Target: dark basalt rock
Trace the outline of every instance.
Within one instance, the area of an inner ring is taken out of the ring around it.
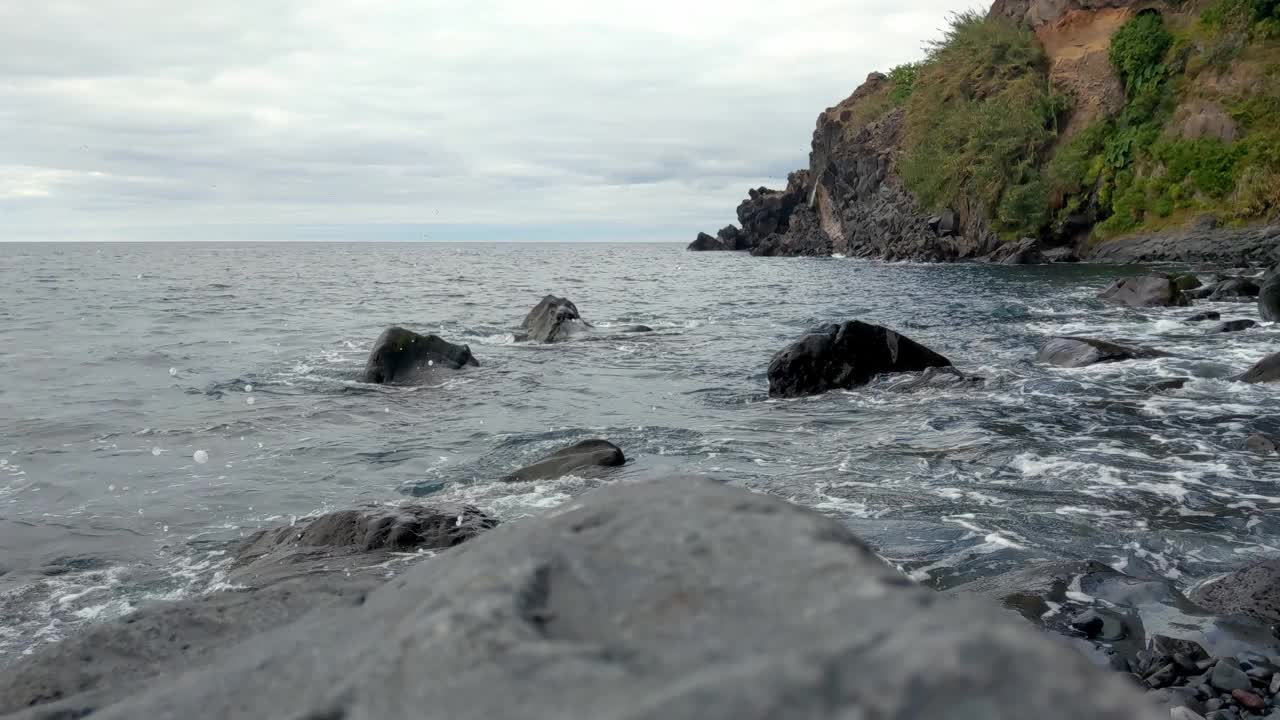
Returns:
[[[1271,623],[1280,622],[1280,560],[1273,559],[1259,562],[1203,584],[1193,590],[1188,596],[1192,601],[1211,612],[1227,615],[1243,615]]]
[[[1225,321],[1213,326],[1205,332],[1211,334],[1237,332],[1257,327],[1258,323],[1249,319],[1239,319],[1237,320]]]
[[[408,384],[433,381],[445,372],[479,365],[468,346],[452,344],[435,335],[421,335],[400,327],[392,327],[384,331],[376,341],[368,359],[362,378],[364,382],[386,384]]]
[[[1280,380],[1280,351],[1265,357],[1245,372],[1233,379],[1248,383],[1266,383]]]
[[[92,645],[78,639],[40,651],[0,675],[0,713],[20,712],[19,718],[78,717],[89,707],[97,718],[355,718],[423,716],[494,720],[572,718],[607,720],[791,720],[843,717],[1144,720],[1167,717],[1117,677],[988,606],[938,595],[909,581],[875,555],[840,522],[772,498],[700,478],[654,483],[619,483],[581,496],[559,511],[502,526],[413,568],[376,589],[313,606],[305,616],[294,611],[252,616],[252,607],[269,598],[253,593],[220,594],[222,617],[199,609],[211,599],[179,602],[145,611],[146,633],[131,631],[130,618],[95,626]],[[130,663],[160,647],[173,648],[165,662]],[[295,604],[311,599],[299,584]],[[184,651],[172,644],[213,643]]]
[[[1083,367],[1099,363],[1162,357],[1165,353],[1147,348],[1122,345],[1092,338],[1070,337],[1057,337],[1049,340],[1040,350],[1036,358],[1037,362],[1042,362],[1062,367],[1072,368]]]
[[[1274,273],[1269,276],[1260,289],[1258,297],[1258,308],[1260,316],[1264,321],[1273,322],[1280,320],[1280,273]]]
[[[833,324],[817,328],[775,355],[768,368],[769,394],[775,397],[795,397],[863,385],[879,374],[920,371],[933,367],[946,367],[952,364],[948,359],[917,343],[886,328],[858,321],[850,321],[839,325]]]
[[[539,343],[551,343],[566,339],[573,334],[592,327],[583,321],[575,304],[567,299],[551,295],[547,295],[531,310],[521,323],[521,328],[527,330],[526,340]]]
[[[551,479],[592,469],[615,467],[625,464],[625,458],[621,449],[606,440],[592,439],[579,442],[573,445],[559,450],[529,466],[519,469],[502,480],[512,482]]]
[[[1102,299],[1127,305],[1135,308],[1181,306],[1191,304],[1173,280],[1165,276],[1153,275],[1142,277],[1120,279],[1099,294]]]
[[[1186,318],[1183,322],[1188,323],[1192,323],[1208,321],[1215,321],[1220,320],[1221,316],[1219,312],[1215,311],[1202,311]]]

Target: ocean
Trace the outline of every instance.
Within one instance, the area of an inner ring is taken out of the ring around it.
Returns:
[[[1017,266],[892,264],[837,258],[757,258],[735,253],[691,253],[669,244],[60,244],[6,244],[0,256],[0,645],[0,663],[151,600],[193,596],[223,587],[231,543],[257,529],[360,503],[466,501],[508,521],[547,512],[593,486],[673,475],[703,475],[800,503],[841,520],[914,578],[940,589],[1014,569],[1034,559],[1090,559],[1182,587],[1280,550],[1280,464],[1240,447],[1251,432],[1280,433],[1279,388],[1227,380],[1276,348],[1280,327],[1211,336],[1180,318],[1212,308],[1228,319],[1258,317],[1252,303],[1197,303],[1195,308],[1136,310],[1103,304],[1094,295],[1112,280],[1141,269],[1103,265]],[[982,383],[911,391],[889,377],[867,387],[796,400],[770,400],[765,373],[771,356],[812,326],[855,318],[888,326],[940,352]],[[359,382],[373,339],[393,324],[469,345],[480,363],[437,387],[385,387]],[[629,463],[606,477],[505,484],[497,478],[561,446],[596,436],[622,447]],[[1046,338],[1064,333],[1136,342],[1167,351],[1170,357],[1071,369],[1036,365],[1035,351]],[[554,346],[516,342],[513,334],[524,315],[547,293],[569,297],[598,332]],[[1155,392],[1147,386],[1169,377],[1193,377],[1183,389]],[[610,331],[630,323],[655,328],[646,335]]]

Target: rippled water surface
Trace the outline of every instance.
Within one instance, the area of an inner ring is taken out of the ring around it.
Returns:
[[[1102,305],[1092,297],[1101,286],[1133,268],[892,265],[839,259],[769,259],[722,253],[690,254],[675,245],[438,245],[434,244],[114,245],[6,245],[0,258],[0,659],[63,636],[77,623],[110,617],[151,598],[180,597],[219,586],[227,542],[262,526],[354,503],[443,498],[471,501],[508,520],[544,511],[603,480],[502,484],[494,479],[576,438],[609,437],[630,460],[611,480],[698,473],[787,498],[840,518],[914,576],[942,587],[1042,558],[1098,559],[1133,574],[1164,577],[1184,586],[1255,556],[1279,553],[1280,467],[1239,447],[1251,431],[1280,432],[1280,387],[1243,385],[1225,380],[1276,348],[1280,330],[1272,326],[1216,337],[1178,319],[1210,307],[1228,318],[1258,317],[1253,304],[1218,303],[1141,312]],[[771,401],[764,374],[771,354],[812,325],[852,318],[885,324],[937,350],[985,383],[945,390],[898,391],[892,381],[803,400]],[[367,351],[380,330],[393,323],[469,344],[481,363],[440,387],[389,388],[357,382]],[[1032,364],[1038,343],[1053,334],[1086,334],[1145,343],[1173,353],[1169,358],[1067,370]],[[600,332],[563,345],[513,343],[512,330],[546,292],[569,296]],[[1196,378],[1181,390],[1152,394],[1144,386],[1173,375]],[[648,335],[612,334],[608,328],[634,322],[656,328]]]

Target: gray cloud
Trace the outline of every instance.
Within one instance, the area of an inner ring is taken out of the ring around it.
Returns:
[[[675,240],[728,223],[746,187],[783,182],[787,171],[804,165],[816,113],[846,96],[869,71],[916,58],[925,39],[936,36],[949,6],[940,0],[922,0],[909,6],[886,2],[739,0],[733,3],[661,0],[639,3],[575,0],[443,2],[434,0],[233,0],[212,4],[130,0],[61,0],[49,3],[0,3],[0,138],[0,239],[119,239],[189,229],[191,237],[216,238],[223,227],[268,238],[297,236],[296,228],[429,225],[435,227],[540,225],[589,228],[653,228],[652,238]]]

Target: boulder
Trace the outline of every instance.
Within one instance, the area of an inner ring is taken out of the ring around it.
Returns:
[[[692,243],[687,247],[687,251],[723,251],[732,249],[724,245],[719,238],[710,235],[704,232],[700,232]]]
[[[1098,295],[1103,299],[1136,308],[1182,306],[1190,304],[1175,282],[1166,276],[1156,275],[1125,278],[1116,281]]]
[[[1215,311],[1203,311],[1192,315],[1184,320],[1185,323],[1192,323],[1208,321],[1214,321],[1219,320],[1221,316],[1219,312]]]
[[[1240,298],[1249,298],[1258,297],[1261,287],[1253,280],[1249,278],[1234,277],[1225,279],[1213,285],[1213,290],[1207,298],[1212,301],[1217,301]]]
[[[296,524],[257,531],[239,544],[227,580],[240,585],[260,587],[288,578],[321,571],[334,572],[346,565],[345,573],[372,568],[381,574],[393,554],[453,547],[497,525],[497,521],[477,508],[467,505],[426,506],[412,504],[398,507],[374,506],[328,513]]]
[[[539,343],[551,343],[566,339],[575,333],[591,327],[587,322],[583,321],[576,306],[568,299],[547,295],[531,310],[521,323],[521,328],[527,330],[526,340]]]
[[[1025,265],[1044,264],[1046,261],[1039,241],[1033,238],[1024,238],[1018,241],[1003,244],[986,258],[989,262],[1008,265]]]
[[[1249,319],[1237,319],[1218,323],[1205,332],[1212,334],[1217,333],[1226,333],[1242,331],[1258,326],[1258,323]]]
[[[1261,287],[1258,296],[1258,308],[1260,316],[1264,321],[1273,322],[1280,320],[1280,273],[1272,273]]]
[[[863,385],[879,374],[921,371],[931,367],[946,367],[952,364],[948,359],[917,343],[887,328],[858,321],[849,321],[842,324],[832,324],[816,328],[775,355],[768,368],[769,394],[775,397],[795,397]]]
[[[1199,288],[1203,285],[1198,276],[1193,273],[1184,273],[1170,276],[1176,287],[1180,290],[1185,292]]]
[[[1276,352],[1262,359],[1242,374],[1234,378],[1235,380],[1253,384],[1274,382],[1280,380],[1280,352]]]
[[[1274,440],[1260,433],[1255,433],[1245,440],[1244,445],[1246,449],[1259,454],[1269,455],[1277,453],[1277,446]]]
[[[1223,615],[1242,615],[1270,623],[1280,622],[1280,559],[1272,559],[1259,562],[1205,583],[1192,590],[1187,597],[1198,605],[1212,612]]]
[[[1049,340],[1040,350],[1036,358],[1037,362],[1042,362],[1061,367],[1074,368],[1087,366],[1099,363],[1162,357],[1164,353],[1152,349],[1134,346],[1128,346],[1092,338],[1074,337],[1056,337]]]
[[[367,361],[362,378],[364,382],[384,384],[408,384],[437,381],[442,374],[469,366],[479,366],[478,361],[472,356],[469,346],[452,344],[435,335],[421,335],[400,327],[391,327],[384,331],[376,341]]]
[[[583,495],[557,512],[502,526],[416,566],[371,592],[223,641],[216,652],[174,655],[168,666],[129,666],[118,658],[184,636],[200,600],[179,602],[145,634],[131,633],[128,619],[97,625],[96,647],[72,640],[22,659],[0,677],[0,713],[21,711],[20,717],[171,718],[354,718],[432,716],[476,720],[583,718],[606,720],[797,720],[804,718],[928,718],[1154,720],[1163,714],[1124,681],[1036,631],[973,601],[947,598],[915,585],[875,555],[840,522],[767,496],[707,480],[689,478],[655,483],[620,483]],[[93,676],[80,671],[114,663],[118,673]],[[219,621],[231,627],[247,613],[241,606]],[[251,608],[259,598],[241,592],[237,600]]]
[[[530,465],[516,471],[502,480],[512,482],[552,479],[592,469],[621,466],[625,463],[625,457],[621,449],[606,440],[592,438],[561,449]]]

